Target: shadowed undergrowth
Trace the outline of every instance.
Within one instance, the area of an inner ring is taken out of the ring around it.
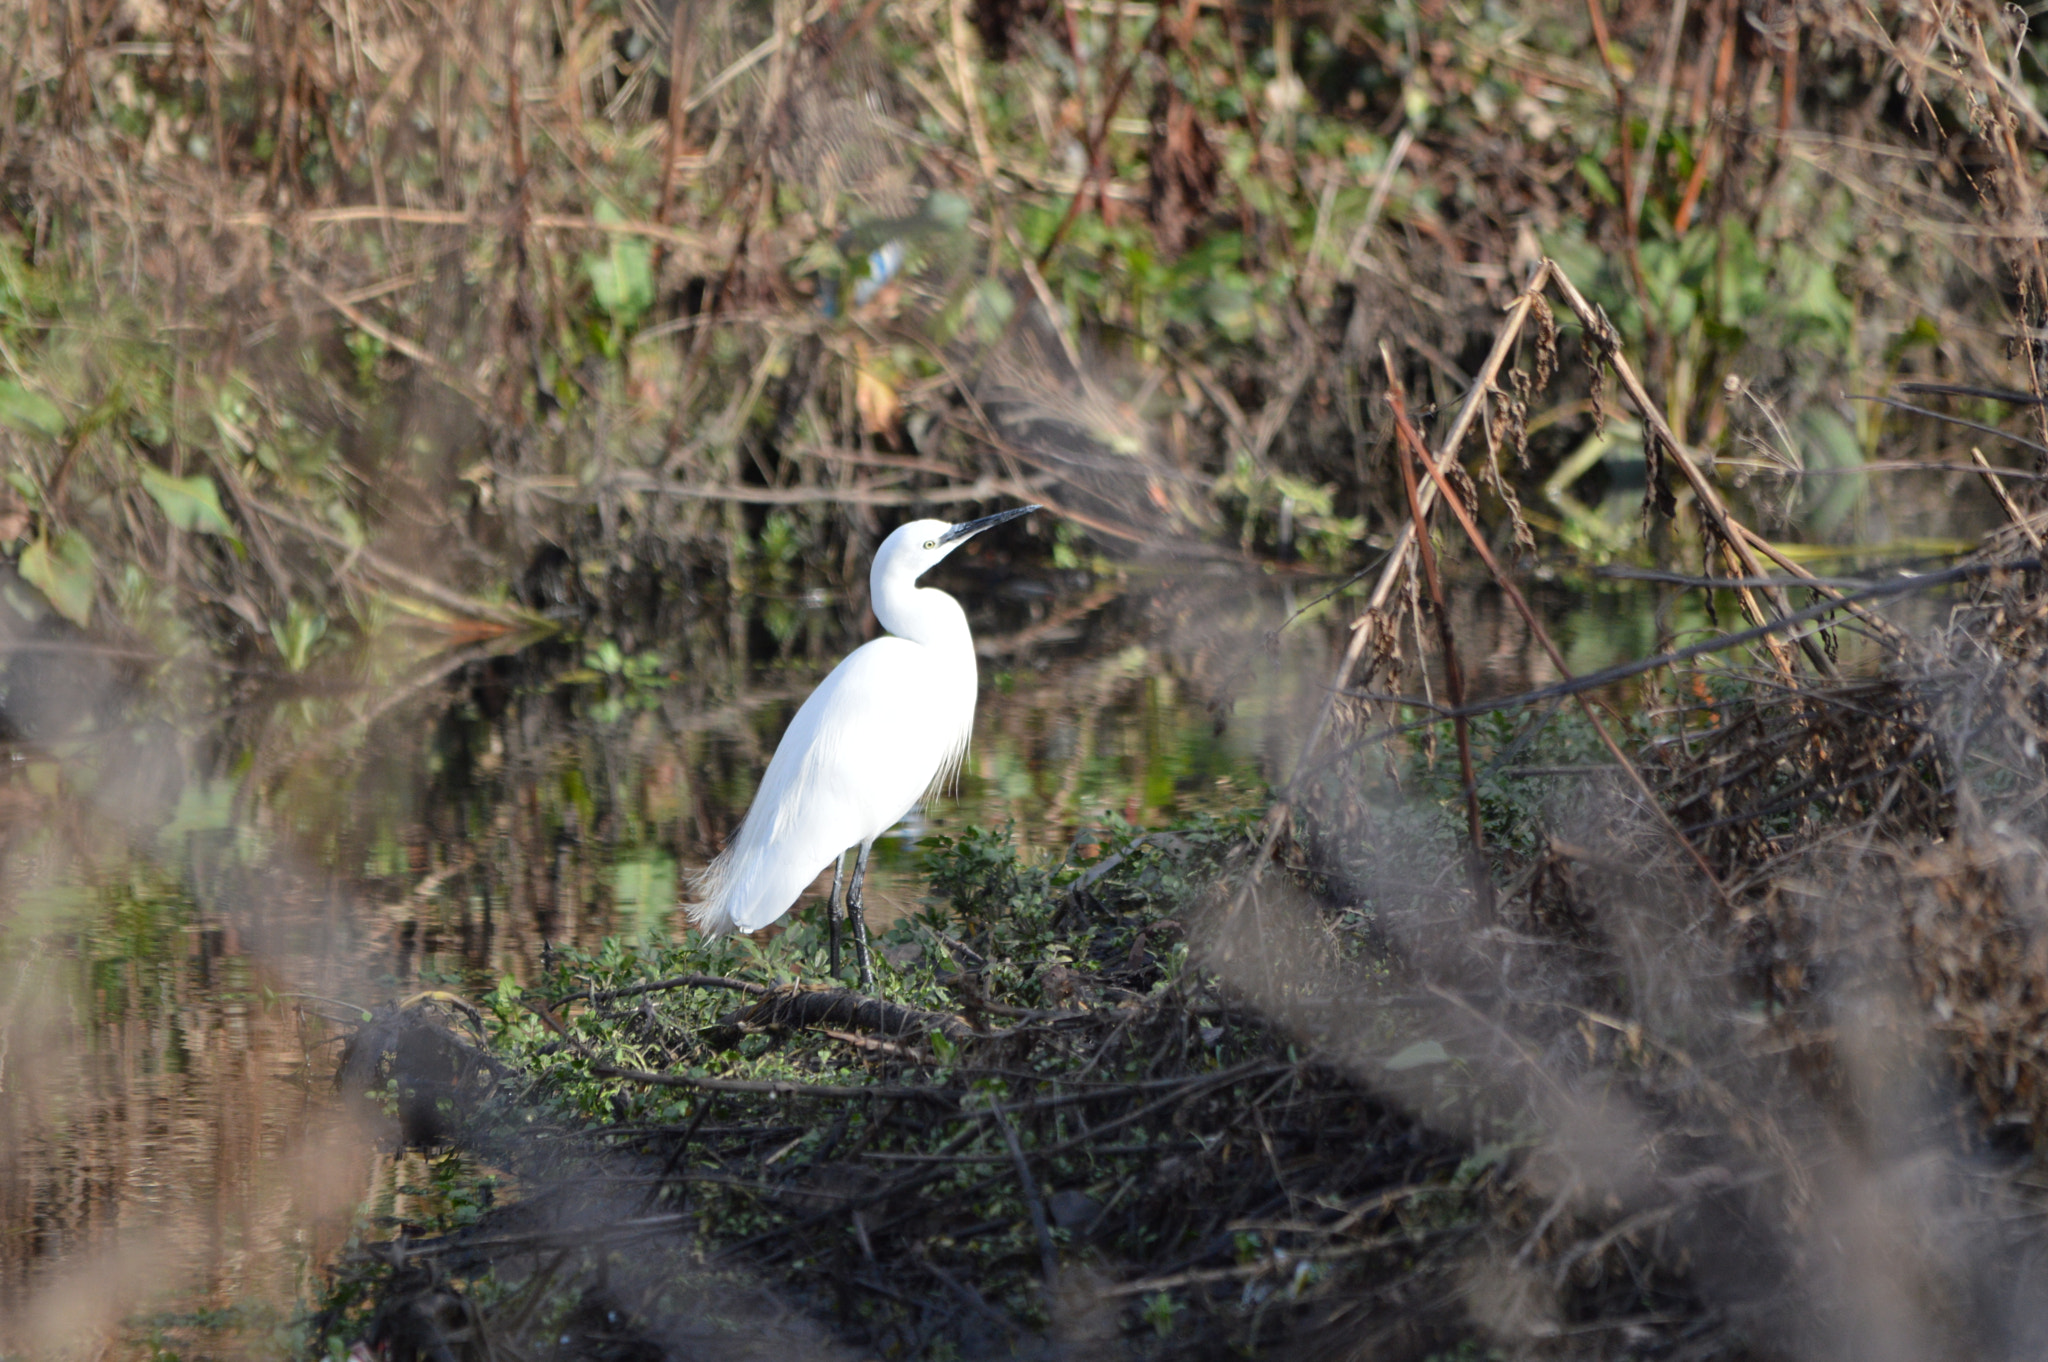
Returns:
[[[977,833],[932,848],[928,908],[888,930],[879,1000],[823,977],[824,941],[803,921],[766,942],[569,958],[537,989],[501,988],[483,1024],[490,1048],[446,1088],[466,1182],[488,1166],[512,1203],[473,1222],[446,1214],[344,1264],[325,1329],[395,1341],[423,1300],[464,1299],[476,1345],[567,1337],[578,1356],[629,1339],[647,1355],[1060,1356],[2024,1357],[2040,1344],[2038,1179],[2040,938],[2036,570],[1985,575],[1954,620],[1885,678],[1782,687],[1731,672],[1676,673],[1628,741],[1670,823],[1662,822],[1579,722],[1523,704],[1480,735],[1487,891],[1465,874],[1463,792],[1449,744],[1327,766],[1348,776],[1254,821],[1159,832],[1104,828],[1059,863],[1018,861],[1000,836]]]

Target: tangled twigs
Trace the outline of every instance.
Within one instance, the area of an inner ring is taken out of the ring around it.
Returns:
[[[1291,821],[1293,803],[1312,770],[1340,696],[1346,693],[1354,667],[1378,638],[1386,604],[1407,569],[1415,549],[1420,519],[1427,516],[1438,492],[1434,479],[1419,490],[1415,509],[1395,539],[1370,598],[1351,627],[1351,636],[1303,744],[1293,770],[1279,787],[1276,798],[1261,828],[1259,853],[1251,859],[1231,906],[1233,915],[1248,902]],[[1547,258],[1537,265],[1526,285],[1509,308],[1504,323],[1444,441],[1442,458],[1455,459],[1530,317],[1542,304],[1541,291],[1556,268]]]
[[[876,1033],[897,1040],[937,1033],[956,1043],[1006,1035],[979,1030],[963,1017],[950,1013],[912,1007],[847,988],[797,984],[774,986],[716,975],[688,974],[592,993],[588,1001],[602,1003],[652,993],[687,988],[718,989],[744,993],[756,1002],[723,1018],[721,1025],[743,1029],[843,1028]],[[557,1003],[574,1002],[585,995],[572,994]]]
[[[322,544],[349,553],[338,573],[355,566],[381,579],[394,588],[467,618],[478,635],[501,634],[519,627],[532,627],[540,621],[522,611],[461,594],[389,561],[366,547],[351,544],[339,533],[248,495],[241,504],[269,519]]]
[[[1469,720],[1460,713],[1453,722],[1467,815],[1471,879],[1476,897],[1489,918],[1493,909],[1491,886],[1484,862],[1484,831],[1471,752]],[[1416,536],[1417,551],[1425,574],[1442,650],[1447,692],[1454,709],[1462,709],[1468,699],[1440,575],[1428,534]],[[1413,523],[1424,524],[1414,465],[1427,462],[1427,453],[1417,440],[1404,440],[1399,465]],[[1405,435],[1407,430],[1405,409],[1397,385],[1390,387],[1388,398]],[[1463,519],[1463,508],[1455,494],[1445,485],[1442,491]],[[1392,379],[1391,354],[1383,349]],[[1441,477],[1431,468],[1432,477]]]
[[[1467,717],[1518,709],[1611,686],[1619,682],[1661,668],[1679,665],[1703,656],[1747,646],[1775,633],[1820,620],[1839,609],[1848,609],[1871,600],[1924,592],[1938,587],[1997,574],[2040,571],[2042,564],[2037,558],[1988,561],[1876,583],[1839,598],[1831,598],[1764,625],[1714,637],[1693,645],[1623,663],[1538,688],[1468,704],[1461,712],[1442,705],[1431,708],[1435,718],[1451,718],[1462,712]],[[1367,737],[1368,741],[1407,731],[1410,725],[1395,725]],[[1390,698],[1401,704],[1421,706],[1419,698],[1360,696],[1364,698]],[[1817,700],[1828,700],[1828,693],[1816,690],[1810,693]]]
[[[754,1005],[725,1019],[728,1023],[745,1028],[839,1027],[880,1034],[898,1040],[936,1033],[958,1043],[985,1037],[964,1019],[951,1014],[911,1007],[844,988],[789,986],[765,992]]]
[[[1464,783],[1464,823],[1473,856],[1473,885],[1490,916],[1493,902],[1485,868],[1487,837],[1479,816],[1479,780],[1473,776],[1473,726],[1462,714],[1451,721],[1458,738],[1458,774]],[[1427,535],[1416,535],[1414,552],[1421,557],[1421,570],[1430,587],[1430,606],[1436,610],[1436,636],[1444,648],[1444,690],[1450,694],[1451,709],[1464,709],[1464,668],[1458,665],[1458,641],[1450,629],[1450,606],[1444,602],[1444,579],[1436,569],[1436,554]],[[1420,498],[1415,491],[1415,465],[1431,460],[1419,440],[1404,440],[1401,460],[1401,483],[1407,492],[1409,515],[1415,524],[1425,524]],[[1395,418],[1407,431],[1407,413],[1401,404],[1401,389],[1394,387],[1385,394],[1395,409]],[[1448,485],[1438,484],[1461,517],[1464,510]],[[1393,356],[1389,355],[1389,378],[1393,373]]]
[[[807,1083],[783,1080],[722,1079],[687,1073],[648,1071],[591,1059],[589,1066],[593,1073],[658,1087],[688,1088],[701,1091],[786,1098],[802,1098],[824,1100],[855,1098],[913,1099],[948,1105],[957,1103],[959,1094],[952,1089],[920,1085],[879,1085]]]
[[[649,993],[692,987],[714,988],[742,992],[759,997],[771,992],[770,986],[729,977],[694,973],[674,976],[635,985],[599,991],[589,996],[593,1002],[602,1002]]]
[[[1398,436],[1436,482],[1473,547],[1526,623],[1560,674],[1569,680],[1571,675],[1564,658],[1512,579],[1502,570],[1471,515],[1446,482],[1439,462],[1430,460],[1420,438],[1408,418],[1390,350],[1383,343],[1382,356],[1389,377],[1389,402],[1394,414]],[[1696,865],[1718,895],[1721,891],[1719,879],[1703,856],[1678,827],[1650,789],[1639,770],[1620,747],[1582,691],[1573,696],[1585,717],[1609,752]]]
[[[1350,675],[1376,634],[1378,621],[1408,563],[1415,546],[1418,524],[1412,517],[1398,534],[1367,605],[1352,626],[1352,636],[1333,677],[1329,692],[1305,739],[1295,769],[1281,789],[1260,863],[1267,859],[1285,822],[1285,810],[1299,783],[1310,770],[1334,711],[1335,700],[1348,686]],[[1441,458],[1455,459],[1533,311],[1541,304],[1540,293],[1557,267],[1547,259],[1538,264],[1524,288],[1508,310],[1507,317],[1445,439]],[[1434,481],[1419,491],[1420,514],[1426,517],[1437,495]]]
[[[1598,345],[1648,429],[1646,444],[1660,441],[1690,486],[1702,514],[1738,575],[1755,578],[1766,576],[1750,549],[1750,541],[1721,500],[1718,493],[1693,462],[1622,353],[1610,322],[1579,291],[1562,269],[1548,261],[1548,275]],[[1823,677],[1836,674],[1833,664],[1811,638],[1802,636],[1799,641],[1809,660]],[[1738,587],[1738,596],[1753,624],[1763,624],[1767,617],[1748,587]],[[1774,640],[1766,645],[1788,677],[1792,674],[1791,660]],[[1792,613],[1781,588],[1769,588],[1774,606],[1780,616]]]
[[[1805,581],[1817,595],[1839,604],[1878,636],[1884,639],[1897,651],[1907,640],[1906,634],[1895,626],[1859,605],[1838,588],[1820,581],[1807,569],[1785,555],[1766,539],[1737,521],[1734,526],[1752,548],[1766,556],[1782,570]]]
[[[1091,134],[1086,149],[1086,168],[1064,215],[1038,254],[1035,264],[1039,270],[1045,269],[1078,216],[1091,188],[1104,176],[1103,149],[1109,131],[1134,76],[1163,33],[1163,25],[1168,11],[1160,9],[1138,50],[1120,73],[1106,100],[1099,119]]]

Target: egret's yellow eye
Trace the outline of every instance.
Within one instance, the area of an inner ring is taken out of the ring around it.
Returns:
[[[929,540],[924,543],[923,547],[927,550],[931,550],[937,547],[937,540]]]

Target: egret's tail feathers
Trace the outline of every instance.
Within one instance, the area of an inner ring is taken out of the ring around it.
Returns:
[[[688,878],[690,900],[685,907],[690,919],[707,940],[720,938],[732,932],[736,926],[730,907],[732,886],[728,858],[722,854],[700,871],[693,872]]]
[[[761,930],[783,916],[819,873],[820,863],[829,864],[829,852],[819,854],[815,860],[794,847],[762,845],[765,840],[748,836],[745,825],[727,848],[690,879],[689,918],[707,938]]]

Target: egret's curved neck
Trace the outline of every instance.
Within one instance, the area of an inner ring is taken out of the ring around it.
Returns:
[[[955,599],[941,590],[918,587],[908,565],[877,560],[871,573],[871,604],[880,623],[892,635],[930,647],[961,650],[968,659],[972,659],[972,639],[964,611]]]

